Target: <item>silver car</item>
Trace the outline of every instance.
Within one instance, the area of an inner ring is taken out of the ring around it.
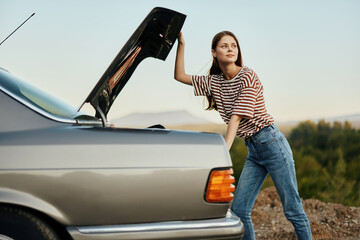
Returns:
[[[0,240],[14,240],[98,239],[240,239],[244,231],[241,221],[228,209],[234,189],[230,157],[222,136],[217,134],[185,131],[166,130],[160,125],[139,129],[115,127],[106,120],[107,114],[112,104],[140,62],[147,57],[165,59],[173,46],[185,20],[185,15],[163,8],[155,8],[148,15],[115,58],[84,102],[91,104],[95,110],[94,116],[83,114],[81,108],[75,109],[22,81],[3,69],[0,70]]]

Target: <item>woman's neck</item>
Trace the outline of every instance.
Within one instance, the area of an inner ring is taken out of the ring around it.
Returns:
[[[220,68],[223,73],[224,77],[224,78],[228,80],[233,78],[238,74],[241,69],[242,68],[238,66],[234,63],[231,64],[221,65],[220,64]]]

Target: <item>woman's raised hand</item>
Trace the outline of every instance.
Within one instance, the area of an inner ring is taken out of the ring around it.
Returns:
[[[184,54],[184,46],[185,42],[183,37],[182,32],[180,32],[178,38],[178,44],[176,57],[175,64],[174,78],[179,81],[185,84],[192,85],[191,78],[191,76],[185,73]]]
[[[184,45],[185,45],[185,41],[182,33],[181,31],[178,36],[178,40],[179,44]]]

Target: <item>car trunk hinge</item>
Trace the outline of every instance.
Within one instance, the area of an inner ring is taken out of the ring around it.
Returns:
[[[100,116],[102,121],[103,127],[106,127],[107,126],[106,122],[107,122],[106,116],[105,115],[99,106],[98,104],[96,107],[96,111]]]

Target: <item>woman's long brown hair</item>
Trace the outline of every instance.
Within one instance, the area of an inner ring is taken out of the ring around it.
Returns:
[[[232,32],[228,31],[223,31],[216,34],[213,39],[212,42],[211,48],[215,51],[218,43],[221,39],[224,36],[228,35],[234,38],[236,42],[238,49],[238,58],[235,63],[238,66],[243,67],[242,54],[241,56],[240,46],[238,40],[234,34]],[[222,73],[222,72],[218,63],[217,58],[213,57],[213,60],[212,65],[209,71],[209,75],[218,75]],[[214,110],[212,109],[218,110],[215,102],[213,97],[211,96],[207,96],[208,106],[206,110]]]

